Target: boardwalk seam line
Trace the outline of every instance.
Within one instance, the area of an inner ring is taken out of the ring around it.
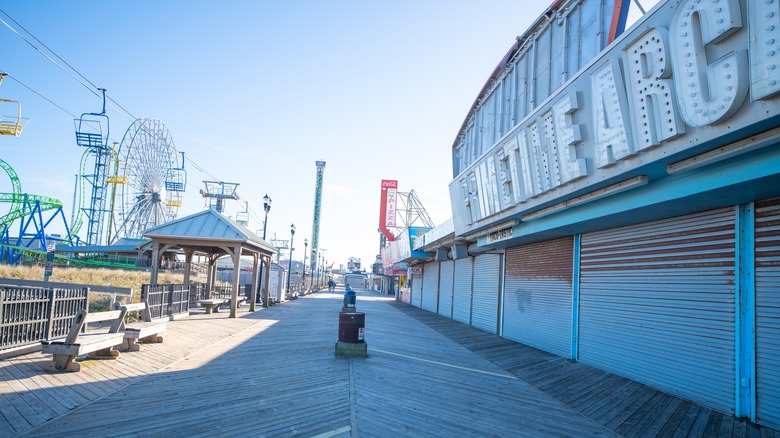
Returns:
[[[349,359],[349,386],[350,408],[350,436],[356,436],[357,429],[357,401],[355,393],[354,366],[354,359]]]
[[[443,366],[462,370],[477,373],[489,375],[508,379],[513,380],[519,380],[516,376],[509,374],[502,374],[471,368],[454,365],[407,355],[372,348],[372,352],[378,352],[400,357],[424,362]]]

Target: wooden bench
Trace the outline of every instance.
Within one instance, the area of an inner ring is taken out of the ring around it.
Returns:
[[[211,299],[204,299],[196,301],[198,304],[206,309],[206,314],[219,313],[219,308],[224,305],[231,303],[231,299],[227,298],[215,298]],[[240,307],[242,303],[246,301],[246,297],[240,294],[237,298],[237,307]]]
[[[73,361],[78,356],[88,353],[90,358],[101,359],[114,359],[119,356],[119,352],[112,347],[123,344],[124,334],[120,329],[124,322],[125,310],[119,310],[89,313],[82,309],[78,313],[64,340],[48,340],[42,341],[42,354],[53,354],[53,360],[44,364],[44,369],[48,371],[69,371],[76,372],[80,371],[81,365]],[[112,324],[107,332],[92,332],[82,333],[87,323],[94,322],[104,322],[109,320]]]
[[[124,336],[122,347],[122,351],[128,351],[132,352],[139,351],[141,347],[135,342],[140,341],[147,343],[163,343],[163,337],[159,335],[167,329],[167,321],[152,321],[151,314],[147,301],[145,300],[139,303],[123,305],[119,307],[127,313],[135,311],[141,311],[141,321],[132,323],[125,323],[123,328]]]
[[[206,309],[205,313],[208,314],[215,313],[219,313],[219,307],[229,302],[229,300],[222,298],[218,298],[216,299],[206,299],[198,300],[197,303]]]

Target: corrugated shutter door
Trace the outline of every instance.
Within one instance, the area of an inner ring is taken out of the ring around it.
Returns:
[[[728,208],[583,235],[581,249],[579,361],[725,412],[734,412],[735,365],[734,317],[735,209]]]
[[[424,264],[423,277],[423,281],[422,308],[431,312],[437,312],[438,293],[439,262],[429,262]]]
[[[422,290],[423,276],[420,274],[412,274],[411,295],[411,305],[417,307],[421,307],[422,299]]]
[[[452,317],[453,287],[454,281],[454,261],[450,260],[451,261],[445,261],[440,264],[439,294],[438,313],[443,316],[450,318]]]
[[[503,336],[509,339],[561,356],[568,357],[571,349],[571,330],[573,251],[573,237],[564,238],[507,249],[505,270]]]
[[[470,324],[471,318],[472,287],[473,265],[473,257],[467,257],[467,258],[455,260],[454,264],[455,268],[454,277],[452,318],[462,323]]]
[[[501,256],[498,254],[483,254],[474,258],[473,289],[472,312],[471,325],[482,330],[495,334],[497,330],[498,302],[500,281],[500,262]]]
[[[776,429],[780,428],[780,198],[767,201],[757,202],[755,207],[756,227],[756,387],[756,404],[757,421]]]

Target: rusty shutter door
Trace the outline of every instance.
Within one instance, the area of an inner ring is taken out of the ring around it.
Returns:
[[[497,333],[497,327],[500,278],[500,268],[501,254],[483,254],[474,258],[473,289],[472,310],[471,325],[475,327],[493,334]]]
[[[756,291],[756,413],[758,422],[776,429],[780,428],[780,197],[769,201],[757,202],[755,206],[756,236],[756,257],[755,261]]]
[[[735,285],[735,208],[726,208],[582,235],[579,331],[579,361],[725,412],[734,412],[735,396]]]
[[[504,299],[503,336],[507,338],[560,356],[569,357],[571,346],[573,247],[573,237],[567,237],[559,239],[527,245],[507,249],[506,256]]]
[[[424,266],[423,274],[422,297],[422,309],[435,313],[437,311],[438,297],[439,262],[427,262]]]
[[[443,316],[450,318],[452,317],[453,290],[454,274],[454,260],[449,260],[440,263],[439,284],[439,294],[438,313]]]
[[[454,265],[455,272],[454,273],[453,298],[452,319],[470,325],[471,319],[472,286],[473,274],[473,257],[465,257],[467,258],[455,260]]]

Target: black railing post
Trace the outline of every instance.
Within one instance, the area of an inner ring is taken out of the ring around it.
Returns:
[[[4,345],[5,341],[5,337],[4,332],[6,331],[4,321],[4,306],[5,308],[4,300],[5,302],[6,289],[0,287],[0,346]]]
[[[168,296],[166,310],[166,316],[170,317],[173,313],[174,293],[174,286],[175,285],[171,284],[167,286],[168,292]]]
[[[48,308],[47,317],[46,340],[51,339],[54,326],[54,322],[56,302],[55,297],[57,291],[53,288],[47,289],[48,295]],[[0,308],[2,303],[0,301]]]

